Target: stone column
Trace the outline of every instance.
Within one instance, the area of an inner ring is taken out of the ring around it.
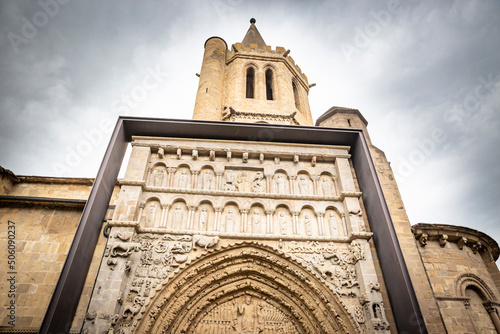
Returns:
[[[241,221],[240,232],[242,233],[246,233],[247,231],[247,221],[249,209],[244,209],[242,210],[241,211]]]
[[[265,174],[266,182],[267,193],[271,193],[273,192],[272,183],[272,179],[273,175],[269,174]]]
[[[219,190],[223,190],[222,185],[222,179],[223,171],[217,171],[216,174],[216,190],[221,191]]]
[[[291,175],[289,176],[290,184],[290,194],[294,194],[295,192],[295,187],[297,175]]]
[[[222,207],[219,207],[215,208],[215,231],[220,232],[221,230],[221,213],[223,209]]]
[[[266,213],[267,217],[266,218],[266,233],[269,234],[273,234],[273,217],[274,211],[272,210],[267,210]]]
[[[198,176],[200,172],[199,170],[193,170],[192,173],[192,181],[191,188],[193,189],[197,189],[197,184]]]
[[[295,235],[299,234],[299,216],[300,212],[294,211],[293,213],[292,211],[293,218],[293,222],[292,226],[293,228],[293,232]]]
[[[193,230],[194,213],[196,209],[196,206],[188,206],[188,211],[189,209],[188,216],[188,221],[187,226],[188,224],[188,230]]]
[[[140,222],[141,221],[141,217],[142,217],[145,206],[145,202],[141,202],[139,205],[139,209],[138,216],[136,221]]]
[[[162,204],[162,214],[160,222],[160,227],[166,228],[166,222],[168,214],[169,205],[167,204]]]
[[[148,167],[147,172],[147,176],[146,185],[150,186],[154,185],[152,170],[152,168],[150,167]]]
[[[168,175],[167,178],[168,179],[167,186],[168,187],[173,187],[174,177],[176,170],[176,168],[175,167],[174,167],[167,168],[167,170]]]
[[[318,188],[320,176],[318,175],[314,175],[310,177],[313,181],[313,194],[315,195],[319,195],[319,186]]]
[[[324,230],[324,220],[323,218],[325,213],[323,212],[318,212],[317,214],[318,232],[320,236],[321,236],[325,235]]]
[[[498,313],[498,311],[495,306],[492,302],[485,302],[484,305],[490,316],[492,320],[494,325],[497,332],[500,333],[500,321]]]

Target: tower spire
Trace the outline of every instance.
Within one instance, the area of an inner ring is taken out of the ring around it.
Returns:
[[[250,22],[251,24],[242,42],[242,44],[246,47],[250,47],[250,44],[257,44],[259,49],[263,49],[266,44],[254,23],[256,22],[255,18],[251,18]]]

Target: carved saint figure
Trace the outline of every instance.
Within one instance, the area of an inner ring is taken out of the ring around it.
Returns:
[[[233,232],[234,228],[235,219],[234,212],[232,208],[229,208],[228,212],[226,216],[226,232]]]
[[[264,176],[262,172],[257,172],[253,180],[253,192],[259,193],[264,192],[265,187]]]
[[[147,214],[147,219],[146,219],[148,227],[149,226],[154,226],[155,217],[157,208],[157,204],[154,202],[152,202],[149,207]]]
[[[305,176],[303,175],[301,175],[299,179],[299,188],[300,194],[308,195],[309,193],[309,185],[307,181]]]
[[[160,187],[162,184],[163,179],[164,175],[163,171],[161,170],[157,170],[155,171],[154,180],[154,186],[156,187]]]
[[[224,187],[224,190],[227,191],[235,191],[236,188],[234,183],[235,179],[235,177],[233,171],[229,170],[226,174],[226,183]]]
[[[279,174],[276,181],[277,189],[277,193],[282,194],[286,193],[285,192],[285,189],[286,181],[283,175],[281,174]]]
[[[324,196],[331,196],[332,194],[332,188],[330,183],[328,179],[327,178],[323,178],[321,184]]]
[[[374,305],[373,303],[373,308],[374,316],[375,318],[382,319],[383,317],[382,318],[382,313],[380,305],[375,303]]]
[[[237,306],[237,312],[239,320],[240,329],[238,333],[243,334],[253,334],[255,325],[255,313],[254,306],[252,303],[251,296],[246,294],[245,298],[245,302]]]
[[[240,173],[236,181],[236,187],[238,191],[243,192],[248,192],[249,190],[248,182],[249,184],[249,182],[247,178],[247,173],[245,172],[241,172],[243,173]]]
[[[209,190],[211,189],[212,177],[212,173],[209,171],[205,171],[203,175],[202,184],[202,189],[205,190]]]
[[[179,188],[187,188],[188,182],[188,175],[186,170],[182,170],[181,173],[179,181]]]
[[[181,205],[178,204],[174,210],[172,222],[172,228],[175,229],[179,229],[181,228],[182,220],[183,213]]]
[[[199,230],[201,231],[205,231],[208,219],[208,212],[206,208],[203,208],[201,212],[200,211],[199,224]]]
[[[337,224],[334,213],[332,213],[330,212],[328,216],[328,222],[330,230],[332,236],[336,236],[338,235]]]
[[[312,223],[311,218],[309,214],[305,214],[304,216],[304,220],[306,235],[311,236],[312,234]]]
[[[261,233],[261,218],[260,213],[258,209],[254,209],[252,215],[252,224],[253,228],[252,232],[257,234]]]
[[[286,219],[285,212],[281,211],[278,215],[278,220],[280,228],[281,234],[285,235],[286,233]]]

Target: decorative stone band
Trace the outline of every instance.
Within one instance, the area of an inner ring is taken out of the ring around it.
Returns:
[[[169,234],[180,235],[197,235],[218,236],[228,238],[247,240],[250,238],[254,239],[269,240],[278,240],[287,241],[291,240],[298,241],[321,241],[345,243],[349,243],[354,240],[361,239],[369,240],[373,237],[373,232],[353,232],[346,236],[337,236],[333,237],[329,236],[317,236],[295,235],[259,234],[245,233],[238,233],[216,232],[206,231],[184,230],[176,230],[164,228],[149,228],[140,226],[140,223],[136,221],[121,221],[111,220],[106,223],[111,227],[135,227],[137,233]]]
[[[412,231],[415,237],[419,242],[421,247],[425,247],[429,241],[438,241],[441,247],[445,246],[447,242],[454,242],[461,249],[465,246],[470,247],[475,252],[489,251],[495,262],[499,257],[500,253],[500,249],[496,241],[484,233],[473,229],[451,225],[420,223],[412,226]]]
[[[230,106],[225,109],[222,119],[224,121],[233,121],[233,122],[241,120],[246,120],[248,119],[253,120],[257,120],[278,121],[283,124],[300,125],[300,123],[296,120],[295,116],[297,112],[295,111],[288,115],[276,114],[262,113],[250,112],[236,111]]]

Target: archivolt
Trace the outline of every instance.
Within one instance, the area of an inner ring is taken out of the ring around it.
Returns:
[[[281,309],[289,316],[300,333],[315,333],[362,332],[338,296],[328,288],[322,279],[316,274],[307,270],[289,256],[269,246],[254,242],[241,242],[230,246],[218,248],[183,265],[165,281],[164,286],[141,313],[136,333],[192,333],[200,319],[214,306],[245,294],[261,298]]]

